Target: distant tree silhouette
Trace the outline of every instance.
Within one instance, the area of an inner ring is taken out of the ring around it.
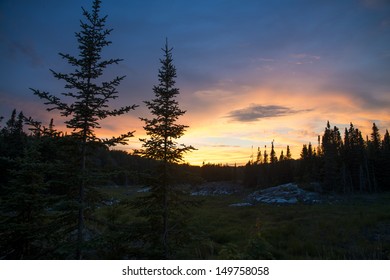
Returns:
[[[325,130],[324,134],[322,138],[322,148],[324,160],[323,178],[325,190],[333,190],[341,187],[341,176],[340,172],[341,168],[341,159],[342,145],[343,145],[340,133],[338,127],[331,128],[328,120]]]
[[[292,157],[289,145],[287,145],[286,155],[286,159],[288,160],[292,159]]]
[[[0,222],[1,239],[0,246],[0,257],[10,259],[31,259],[39,257],[42,252],[42,244],[45,239],[45,225],[48,214],[45,209],[48,204],[47,185],[45,182],[45,169],[47,165],[43,164],[40,159],[40,155],[36,144],[33,143],[22,149],[22,154],[12,161],[9,181],[4,185],[3,194],[0,199],[0,211],[2,218]]]
[[[18,114],[15,108],[11,114],[10,119],[6,122],[6,126],[1,129],[2,139],[3,137],[3,143],[0,143],[0,149],[1,155],[11,157],[9,158],[14,158],[21,155],[23,151],[22,147],[25,145],[26,139],[26,134],[23,130],[24,119],[25,119],[23,112],[21,110]]]
[[[266,144],[265,146],[263,156],[263,163],[267,164],[268,162],[269,164],[269,159],[268,154],[266,148]]]
[[[387,129],[382,143],[382,148],[383,150],[388,152],[389,150],[390,152],[390,137],[389,132]]]
[[[271,164],[275,164],[277,161],[276,153],[274,149],[274,141],[272,141],[271,146],[270,161]]]
[[[72,129],[72,137],[78,140],[80,151],[80,177],[81,179],[78,198],[79,205],[78,226],[77,230],[78,234],[78,242],[76,258],[81,258],[84,239],[84,231],[85,227],[84,214],[85,208],[86,190],[88,182],[87,161],[87,152],[89,143],[104,143],[105,145],[126,144],[126,138],[133,136],[133,132],[128,132],[120,136],[102,140],[97,138],[95,130],[100,128],[99,122],[108,117],[122,115],[137,107],[134,105],[112,110],[108,108],[108,102],[118,97],[116,88],[124,78],[124,76],[118,77],[106,82],[102,82],[103,73],[106,67],[115,64],[119,63],[122,59],[102,59],[101,53],[105,47],[112,43],[105,38],[111,33],[112,29],[106,29],[105,24],[107,16],[101,17],[100,12],[101,0],[94,0],[91,13],[83,9],[83,14],[85,21],[81,21],[81,31],[75,34],[79,44],[78,46],[79,52],[78,57],[67,54],[60,53],[60,56],[64,59],[74,68],[73,72],[66,74],[61,73],[51,70],[55,78],[65,81],[65,88],[70,91],[61,94],[65,97],[62,99],[47,92],[32,89],[33,93],[39,97],[45,100],[45,104],[50,106],[48,110],[59,110],[64,117],[70,117],[65,122],[68,128]],[[71,100],[71,103],[67,103],[66,100]]]
[[[304,144],[302,150],[300,154],[300,157],[302,160],[306,160],[308,157],[308,149],[306,144]]]
[[[284,151],[282,150],[280,154],[279,161],[284,161],[285,160]]]

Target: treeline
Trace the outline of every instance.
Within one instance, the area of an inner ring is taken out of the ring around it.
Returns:
[[[80,191],[79,187],[81,178],[85,180],[85,194],[83,201],[85,231],[83,243],[83,258],[89,259],[100,258],[120,258],[126,255],[135,258],[161,258],[160,254],[150,251],[144,240],[142,248],[137,247],[137,242],[142,242],[146,224],[137,220],[129,220],[116,224],[113,217],[116,207],[112,205],[112,198],[106,192],[107,187],[124,186],[152,186],[151,182],[162,163],[153,159],[129,154],[123,151],[111,150],[103,143],[87,142],[87,173],[80,170],[81,155],[79,141],[73,136],[56,130],[52,119],[47,127],[28,118],[14,109],[10,117],[0,128],[0,259],[72,259],[76,257],[75,252],[80,245],[77,237],[78,229],[79,202]],[[175,184],[191,183],[196,184],[202,182],[200,168],[176,164],[171,167],[175,175]],[[121,206],[128,211],[142,211],[145,204],[141,199],[137,205],[127,204]],[[111,248],[115,242],[123,244],[122,248],[123,252],[118,252]],[[101,208],[108,209],[109,217],[105,217],[98,213]]]
[[[0,257],[9,259],[30,258],[61,259],[74,258],[74,251],[77,246],[77,226],[79,187],[80,177],[85,177],[87,189],[85,200],[85,221],[87,228],[85,239],[84,258],[113,258],[129,254],[136,258],[154,257],[134,249],[139,234],[138,230],[144,228],[138,223],[139,229],[134,228],[134,221],[127,221],[121,226],[115,222],[116,215],[127,216],[123,213],[117,213],[106,193],[101,191],[104,187],[111,186],[150,185],[150,179],[161,164],[153,159],[132,155],[122,151],[108,149],[104,144],[88,142],[88,174],[81,174],[79,163],[81,159],[79,143],[72,135],[57,131],[52,120],[45,126],[28,118],[14,110],[8,120],[3,123],[0,132],[0,168],[2,172],[0,179],[1,214],[0,229]],[[176,185],[194,185],[207,181],[235,181],[251,188],[263,188],[290,182],[313,183],[324,191],[344,193],[389,191],[390,177],[390,140],[388,130],[382,138],[379,130],[374,123],[371,135],[364,139],[360,131],[351,124],[342,137],[339,129],[328,123],[318,145],[303,145],[300,159],[293,160],[288,148],[285,155],[277,157],[271,142],[271,152],[258,150],[257,154],[244,166],[232,166],[217,164],[204,164],[200,167],[183,164],[173,164]],[[96,213],[102,208],[107,208],[110,218],[106,220]],[[115,241],[126,245],[114,246]]]
[[[138,180],[114,164],[113,157],[109,156],[107,147],[102,144],[88,142],[88,173],[82,172],[80,166],[81,158],[79,141],[72,135],[68,135],[56,130],[52,120],[47,127],[24,117],[21,111],[18,115],[15,109],[10,118],[0,130],[0,168],[2,173],[0,184],[0,258],[13,259],[64,259],[75,258],[75,253],[80,245],[77,237],[80,205],[80,179],[84,179],[86,190],[83,200],[84,222],[89,224],[88,229],[85,234],[85,246],[91,246],[88,241],[94,240],[98,236],[96,226],[90,227],[96,209],[105,205],[107,198],[98,188],[122,177],[126,180]],[[135,161],[128,164],[137,165]],[[87,253],[83,256],[91,258]]]
[[[318,137],[318,144],[315,148],[311,143],[303,145],[299,160],[293,160],[289,154],[289,146],[285,157],[282,150],[279,158],[275,155],[274,147],[272,142],[270,156],[265,149],[263,154],[258,150],[256,160],[249,161],[245,167],[244,184],[248,187],[267,187],[290,182],[314,183],[326,192],[332,191],[342,193],[365,192],[374,192],[390,190],[390,139],[388,129],[381,138],[380,131],[374,122],[371,134],[364,139],[360,130],[351,123],[349,128],[345,128],[343,138],[338,127],[331,127],[328,121],[323,135]]]
[[[84,238],[81,246],[83,259],[154,258],[165,258],[161,249],[160,230],[150,230],[149,219],[156,226],[160,224],[161,213],[150,213],[150,208],[146,199],[150,196],[161,198],[160,193],[152,192],[136,199],[130,196],[122,201],[113,201],[107,189],[130,186],[149,187],[161,183],[160,173],[161,161],[117,150],[110,150],[103,142],[87,142],[86,172],[80,169],[83,156],[80,152],[80,142],[75,136],[57,130],[53,121],[49,121],[47,126],[26,117],[20,112],[13,110],[11,116],[0,124],[0,259],[77,259],[80,245],[78,238],[78,227],[80,203],[83,203]],[[184,164],[169,164],[171,186],[196,185],[205,181],[231,180],[232,177],[226,178],[220,167],[205,166],[201,167]],[[185,220],[179,225],[175,224],[175,229],[179,229],[180,239],[173,235],[174,231],[170,231],[174,243],[181,241],[179,244],[170,244],[171,254],[186,247],[183,243],[191,244],[191,238],[198,238],[194,230],[185,230]],[[171,203],[184,203],[181,207],[170,207],[171,214],[187,219],[187,215],[183,216],[182,208],[194,204],[180,188],[176,188],[178,197],[170,198]],[[80,202],[80,181],[84,181],[85,195]],[[161,203],[156,202],[154,207],[161,207]],[[211,169],[221,174],[217,175]]]

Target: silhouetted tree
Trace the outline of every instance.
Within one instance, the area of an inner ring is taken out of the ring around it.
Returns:
[[[271,146],[270,161],[271,164],[275,164],[277,161],[276,153],[274,149],[274,141],[272,141]]]
[[[262,164],[263,162],[262,154],[259,146],[258,149],[256,158],[256,162],[254,163],[258,164]]]
[[[332,129],[328,120],[325,130],[324,134],[322,138],[322,149],[324,162],[323,177],[324,184],[325,190],[331,191],[332,190],[336,190],[340,187],[341,183],[341,176],[340,172],[341,168],[341,153],[343,144],[339,130],[336,126]]]
[[[390,139],[389,132],[390,131],[386,130],[382,142],[381,149],[378,166],[380,167],[380,173],[381,173],[378,179],[381,190],[390,190]]]
[[[292,159],[292,155],[291,154],[289,145],[287,145],[286,155],[286,159],[288,160]]]
[[[390,151],[390,137],[389,132],[386,128],[386,134],[385,132],[384,138],[382,142],[382,147],[383,151]]]
[[[302,150],[300,154],[300,158],[303,160],[307,159],[308,157],[308,149],[306,144],[304,144]]]
[[[370,141],[371,140],[373,151],[374,153],[378,153],[380,149],[381,142],[381,138],[378,127],[377,127],[375,123],[373,123],[371,137]]]
[[[346,127],[345,131],[343,151],[343,165],[342,163],[343,191],[346,192],[352,192],[356,189],[360,189],[362,192],[366,187],[366,185],[370,185],[366,166],[364,141],[360,132],[359,129],[355,128],[351,122],[349,130]]]
[[[280,154],[279,161],[284,161],[285,160],[284,151],[282,150]]]
[[[265,164],[269,163],[268,152],[267,154],[266,145],[264,150],[263,157],[263,163]]]
[[[145,118],[141,118],[145,123],[144,128],[149,138],[145,139],[139,139],[142,143],[142,149],[137,152],[141,156],[157,160],[161,163],[156,174],[151,180],[152,189],[150,194],[143,202],[143,209],[147,209],[146,213],[143,211],[150,223],[150,231],[149,233],[152,245],[152,249],[158,250],[161,248],[163,258],[170,258],[172,251],[172,246],[174,242],[180,240],[180,234],[185,235],[182,231],[184,222],[181,211],[186,203],[180,199],[181,191],[174,187],[174,182],[175,176],[173,173],[174,164],[182,162],[184,154],[193,150],[193,146],[187,146],[183,144],[179,144],[176,140],[183,136],[185,131],[188,126],[177,124],[178,118],[186,113],[180,109],[176,98],[179,93],[179,89],[175,87],[176,69],[173,64],[172,51],[167,42],[162,50],[164,54],[163,59],[160,59],[161,67],[158,74],[159,84],[152,89],[155,94],[155,98],[150,101],[144,101],[154,117],[151,119]]]
[[[23,129],[23,126],[25,118],[21,110],[18,114],[15,108],[11,114],[10,119],[6,122],[6,126],[2,128],[0,132],[3,139],[2,144],[0,147],[0,151],[2,156],[7,156],[11,158],[14,158],[21,155],[23,152],[23,148],[25,145],[27,136]]]
[[[93,143],[101,142],[107,145],[126,144],[126,138],[133,136],[132,132],[126,133],[118,137],[102,140],[97,138],[95,130],[100,128],[99,122],[108,117],[122,115],[137,107],[134,105],[112,110],[108,108],[108,102],[118,97],[116,89],[125,76],[117,77],[107,82],[102,82],[103,73],[106,67],[115,64],[119,63],[122,59],[102,59],[101,54],[104,48],[112,43],[106,39],[113,29],[106,29],[105,24],[107,16],[101,17],[100,12],[101,0],[93,0],[92,13],[83,9],[83,14],[85,21],[81,21],[81,31],[75,34],[79,44],[78,49],[80,50],[78,57],[67,54],[60,53],[60,56],[68,62],[75,70],[68,74],[59,73],[52,70],[54,77],[65,82],[65,88],[70,91],[61,94],[66,98],[62,99],[47,92],[32,89],[34,94],[45,100],[45,104],[50,106],[48,110],[59,110],[62,116],[71,118],[65,121],[68,128],[72,129],[72,136],[78,140],[80,151],[80,182],[78,199],[79,205],[78,226],[77,230],[78,234],[78,245],[76,257],[81,258],[84,239],[84,230],[85,226],[84,217],[86,190],[88,182],[87,156],[88,144]],[[70,104],[64,100],[71,100]]]
[[[366,141],[368,142],[368,159],[370,171],[372,177],[372,181],[374,190],[375,192],[378,188],[378,184],[377,179],[378,175],[381,176],[380,173],[382,173],[380,170],[382,169],[381,162],[380,157],[381,159],[381,138],[378,127],[377,127],[375,123],[373,123],[372,130],[372,132],[370,136],[370,140]]]

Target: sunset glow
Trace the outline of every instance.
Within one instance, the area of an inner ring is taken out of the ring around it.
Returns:
[[[289,145],[294,158],[298,158],[303,144],[312,143],[316,148],[318,135],[322,135],[328,120],[342,131],[352,123],[362,131],[364,137],[371,133],[372,122],[376,123],[383,135],[386,129],[390,129],[390,5],[388,1],[372,0],[350,1],[170,1],[168,6],[159,1],[103,1],[102,13],[108,15],[107,25],[114,30],[111,39],[113,43],[104,54],[108,57],[125,59],[114,69],[107,69],[107,76],[127,75],[119,89],[119,97],[112,106],[136,104],[141,106],[128,115],[105,120],[97,134],[101,137],[109,137],[129,131],[136,131],[128,146],[116,147],[131,152],[141,146],[138,139],[146,136],[139,118],[149,116],[143,101],[153,98],[152,87],[158,82],[157,73],[162,47],[166,36],[174,48],[173,57],[177,72],[177,85],[180,89],[179,104],[187,113],[178,121],[189,126],[185,135],[178,142],[194,146],[197,150],[186,156],[185,161],[191,164],[213,163],[244,165],[258,149],[270,151],[271,142],[274,141],[277,155]],[[53,78],[49,70],[68,71],[67,64],[58,57],[57,52],[76,53],[74,34],[78,29],[81,6],[88,7],[91,1],[6,1],[0,3],[1,41],[1,55],[0,114],[6,122],[12,109],[22,110],[26,115],[46,123],[53,117],[58,129],[66,129],[58,113],[45,111],[45,106],[28,88],[37,88],[60,95],[64,86]]]

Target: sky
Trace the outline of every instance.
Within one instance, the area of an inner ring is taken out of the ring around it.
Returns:
[[[204,163],[245,164],[259,147],[269,153],[272,140],[278,156],[289,145],[294,158],[298,158],[303,144],[317,145],[317,137],[322,134],[328,120],[342,131],[352,123],[368,136],[374,121],[383,135],[390,126],[390,0],[275,0],[271,1],[259,0],[118,0],[112,1],[102,0],[101,15],[108,15],[106,27],[114,29],[108,38],[113,43],[102,52],[104,58],[122,58],[122,63],[106,68],[105,77],[109,80],[118,74],[127,76],[118,88],[119,98],[111,103],[112,108],[135,104],[140,105],[137,109],[124,116],[105,119],[97,133],[100,137],[109,137],[130,131],[136,131],[127,146],[116,147],[129,152],[141,146],[139,138],[146,137],[140,117],[152,117],[143,102],[154,98],[152,89],[158,82],[159,61],[166,37],[173,48],[174,64],[177,70],[176,86],[180,89],[179,107],[187,112],[178,122],[189,126],[185,134],[178,142],[193,146],[198,149],[185,157],[186,162],[198,165]],[[52,116],[58,128],[66,130],[58,112],[47,112],[42,100],[32,94],[31,88],[47,91],[60,97],[65,83],[54,78],[50,71],[69,72],[73,70],[57,53],[79,54],[74,33],[80,31],[79,21],[83,19],[81,6],[90,11],[92,0],[17,0],[0,0],[0,115],[4,117],[3,126],[14,108],[35,119],[47,124]]]

